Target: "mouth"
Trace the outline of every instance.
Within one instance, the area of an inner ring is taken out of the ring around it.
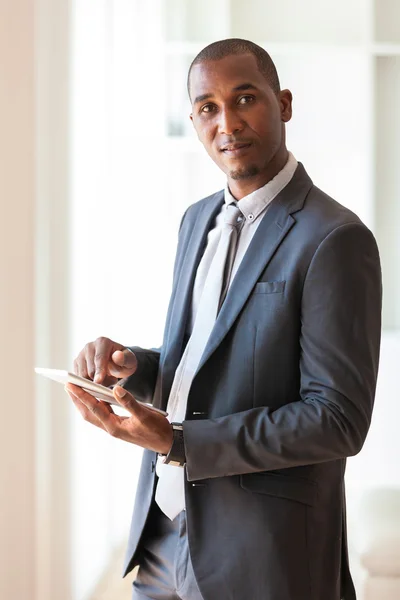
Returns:
[[[251,142],[237,142],[235,143],[227,144],[221,147],[220,151],[226,155],[230,157],[235,158],[241,156],[246,153],[246,152],[251,145]]]

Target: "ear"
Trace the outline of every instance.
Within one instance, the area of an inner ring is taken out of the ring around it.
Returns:
[[[281,112],[281,120],[285,123],[289,121],[292,117],[292,101],[293,99],[292,94],[289,89],[285,89],[280,92],[279,96]]]
[[[196,127],[193,117],[193,116],[192,112],[189,116],[196,133],[198,139],[201,141],[200,138],[199,134]]]

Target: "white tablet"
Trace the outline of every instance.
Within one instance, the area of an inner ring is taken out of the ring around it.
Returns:
[[[91,380],[81,377],[73,373],[63,370],[44,368],[35,368],[35,372],[46,377],[63,384],[71,383],[80,387],[98,399],[100,399],[114,405],[121,406],[115,399],[111,389],[100,384],[96,383]],[[148,403],[140,402],[146,407],[167,417],[167,413],[160,409],[154,407]]]

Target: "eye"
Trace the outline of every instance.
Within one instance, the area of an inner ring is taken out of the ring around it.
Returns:
[[[255,97],[250,95],[244,95],[239,98],[238,103],[242,105],[252,103],[255,99]]]
[[[204,113],[208,114],[214,111],[216,108],[214,104],[209,103],[201,107],[200,112],[200,113]]]

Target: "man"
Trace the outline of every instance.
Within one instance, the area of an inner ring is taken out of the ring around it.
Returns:
[[[305,170],[286,149],[285,124],[292,117],[292,94],[281,89],[275,67],[269,55],[255,44],[242,40],[226,40],[209,45],[193,60],[188,79],[193,125],[207,152],[228,177],[226,189],[189,207],[181,222],[171,298],[161,350],[128,349],[103,337],[85,346],[75,362],[76,373],[116,387],[113,394],[132,416],[121,420],[105,405],[72,385],[67,388],[84,418],[115,436],[145,448],[127,555],[126,573],[140,564],[132,598],[199,600],[355,600],[355,593],[348,567],[345,514],[344,477],[346,458],[361,451],[370,423],[377,375],[380,339],[381,281],[379,257],[374,238],[358,217],[315,187]],[[150,401],[169,412],[169,420],[135,401]]]

